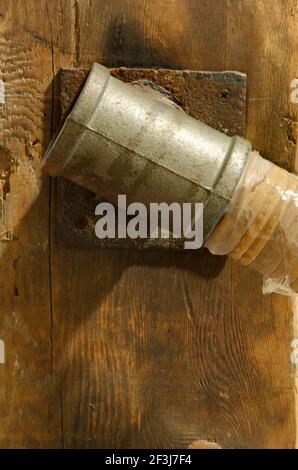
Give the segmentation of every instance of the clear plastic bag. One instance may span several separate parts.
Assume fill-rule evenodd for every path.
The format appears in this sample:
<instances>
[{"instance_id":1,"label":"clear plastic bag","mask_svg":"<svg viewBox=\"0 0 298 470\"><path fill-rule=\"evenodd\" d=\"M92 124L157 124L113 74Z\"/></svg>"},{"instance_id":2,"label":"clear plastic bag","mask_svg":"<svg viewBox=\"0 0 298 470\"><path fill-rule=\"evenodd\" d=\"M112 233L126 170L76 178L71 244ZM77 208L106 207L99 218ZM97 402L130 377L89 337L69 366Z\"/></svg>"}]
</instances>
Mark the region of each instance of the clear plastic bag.
<instances>
[{"instance_id":1,"label":"clear plastic bag","mask_svg":"<svg viewBox=\"0 0 298 470\"><path fill-rule=\"evenodd\" d=\"M225 215L208 238L205 245L211 253L218 255L226 255L246 266L250 267L263 274L264 280L263 293L277 292L286 295L295 295L298 291L298 177L278 167L272 163L264 159L256 152L250 152L246 166L236 189L232 200Z\"/></svg>"}]
</instances>

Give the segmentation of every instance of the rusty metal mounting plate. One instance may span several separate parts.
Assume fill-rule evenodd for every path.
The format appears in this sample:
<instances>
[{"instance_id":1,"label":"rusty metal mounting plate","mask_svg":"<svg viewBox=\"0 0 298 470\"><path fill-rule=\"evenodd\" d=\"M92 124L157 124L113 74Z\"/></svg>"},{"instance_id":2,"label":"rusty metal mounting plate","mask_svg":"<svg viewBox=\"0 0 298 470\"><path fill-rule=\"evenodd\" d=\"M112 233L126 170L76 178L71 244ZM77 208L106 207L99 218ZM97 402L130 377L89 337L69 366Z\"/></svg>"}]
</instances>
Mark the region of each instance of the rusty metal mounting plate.
<instances>
[{"instance_id":1,"label":"rusty metal mounting plate","mask_svg":"<svg viewBox=\"0 0 298 470\"><path fill-rule=\"evenodd\" d=\"M159 69L121 68L110 69L112 75L126 82L137 82L148 81L167 90L173 99L189 114L207 124L230 135L236 135L244 136L245 132L246 108L246 75L238 72L206 72ZM57 241L60 246L68 248L123 248L146 249L183 249L183 243L179 240L157 239L153 240L139 239L98 239L95 234L95 226L97 218L94 214L96 205L104 199L64 178L58 178L57 185ZM60 114L62 119L67 115L85 80L88 71L84 69L60 69Z\"/></svg>"}]
</instances>

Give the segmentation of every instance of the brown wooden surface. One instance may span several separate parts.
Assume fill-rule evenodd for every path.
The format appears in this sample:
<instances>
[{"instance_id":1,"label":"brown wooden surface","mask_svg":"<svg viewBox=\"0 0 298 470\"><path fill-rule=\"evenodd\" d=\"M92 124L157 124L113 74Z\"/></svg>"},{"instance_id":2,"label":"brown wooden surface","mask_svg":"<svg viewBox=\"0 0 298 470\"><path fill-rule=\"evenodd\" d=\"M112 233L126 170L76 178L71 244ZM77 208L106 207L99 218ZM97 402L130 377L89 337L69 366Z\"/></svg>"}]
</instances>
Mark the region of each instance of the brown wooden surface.
<instances>
[{"instance_id":1,"label":"brown wooden surface","mask_svg":"<svg viewBox=\"0 0 298 470\"><path fill-rule=\"evenodd\" d=\"M248 73L248 136L263 155L289 169L294 168L296 106L289 103L290 83L297 75L297 1L220 0L139 0L79 0L0 0L0 51L1 69L5 83L6 103L0 106L2 147L0 161L5 163L4 203L1 207L0 276L0 337L6 343L7 363L0 366L0 447L135 447L186 447L195 441L210 439L225 447L293 447L296 433L293 372L290 360L290 343L293 337L291 308L288 300L280 296L262 296L261 277L224 259L213 257L204 251L192 254L65 250L57 248L54 236L55 192L47 177L40 177L39 163L56 118L53 114L56 82L52 80L61 66L88 67L95 59L109 66L133 65L215 70L233 69Z\"/></svg>"}]
</instances>

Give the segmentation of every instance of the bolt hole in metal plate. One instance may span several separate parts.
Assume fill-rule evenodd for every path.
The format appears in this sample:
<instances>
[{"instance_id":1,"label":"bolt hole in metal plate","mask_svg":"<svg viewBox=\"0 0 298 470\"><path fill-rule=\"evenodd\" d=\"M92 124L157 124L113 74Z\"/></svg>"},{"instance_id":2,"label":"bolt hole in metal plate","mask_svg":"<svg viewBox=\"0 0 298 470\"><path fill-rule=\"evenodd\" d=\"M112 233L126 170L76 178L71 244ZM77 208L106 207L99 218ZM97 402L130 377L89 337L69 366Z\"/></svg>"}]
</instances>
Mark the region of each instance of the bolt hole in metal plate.
<instances>
[{"instance_id":1,"label":"bolt hole in metal plate","mask_svg":"<svg viewBox=\"0 0 298 470\"><path fill-rule=\"evenodd\" d=\"M154 91L162 91L164 95L193 117L229 135L236 135L244 136L245 132L246 108L246 75L238 72L208 72L155 69L127 68L111 68L111 74L120 79L138 86L148 86ZM59 246L71 248L122 248L145 249L172 249L179 250L183 249L183 242L179 240L169 239L110 239L99 240L95 234L95 225L98 218L94 213L96 205L104 199L64 178L58 178L57 185L57 239ZM84 82L88 71L80 69L61 69L60 74L60 104L61 120L68 113Z\"/></svg>"}]
</instances>

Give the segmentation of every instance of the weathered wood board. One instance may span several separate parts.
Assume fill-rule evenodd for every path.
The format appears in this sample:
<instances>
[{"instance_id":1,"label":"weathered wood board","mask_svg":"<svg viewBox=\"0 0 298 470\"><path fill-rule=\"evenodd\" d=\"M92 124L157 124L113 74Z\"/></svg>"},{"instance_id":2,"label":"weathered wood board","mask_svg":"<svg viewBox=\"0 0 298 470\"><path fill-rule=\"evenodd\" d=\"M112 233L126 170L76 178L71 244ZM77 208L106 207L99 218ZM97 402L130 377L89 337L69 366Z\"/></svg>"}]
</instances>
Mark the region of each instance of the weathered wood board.
<instances>
[{"instance_id":1,"label":"weathered wood board","mask_svg":"<svg viewBox=\"0 0 298 470\"><path fill-rule=\"evenodd\" d=\"M203 250L195 254L62 249L57 246L54 235L56 189L46 177L40 175L39 164L57 119L55 101L58 95L56 75L60 67L88 67L95 60L109 66L133 66L204 70L238 70L248 75L247 136L264 156L292 171L295 165L297 106L290 102L290 84L298 74L297 1L223 0L121 0L50 0L0 0L0 55L4 94L0 108L2 150L0 155L3 201L1 206L0 277L0 338L6 342L6 364L0 364L0 447L186 447L198 439L211 439L226 447L294 447L296 433L294 370L289 358L293 331L291 305L288 299L277 295L262 296L261 277L222 258L213 257Z\"/></svg>"}]
</instances>

